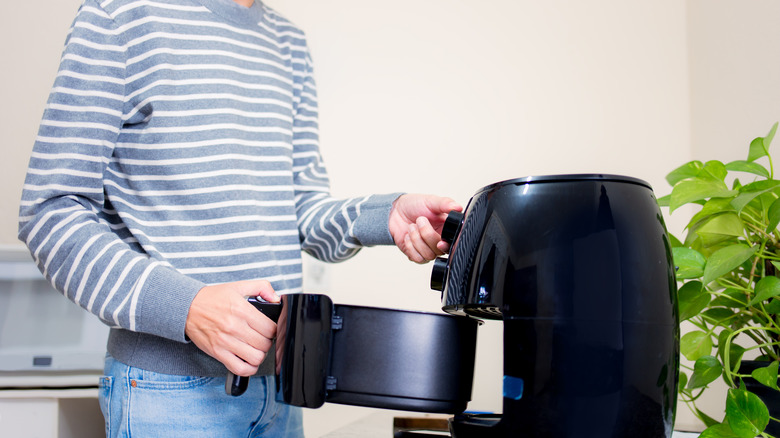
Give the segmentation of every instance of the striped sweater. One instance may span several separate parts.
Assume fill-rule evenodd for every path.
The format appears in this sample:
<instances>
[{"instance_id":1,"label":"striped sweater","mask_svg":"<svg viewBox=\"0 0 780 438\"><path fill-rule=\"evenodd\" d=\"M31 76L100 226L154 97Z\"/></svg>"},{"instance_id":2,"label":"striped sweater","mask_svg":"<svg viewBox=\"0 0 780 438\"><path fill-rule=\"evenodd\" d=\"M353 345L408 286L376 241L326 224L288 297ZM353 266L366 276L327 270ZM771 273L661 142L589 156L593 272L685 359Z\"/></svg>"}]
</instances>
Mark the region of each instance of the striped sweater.
<instances>
[{"instance_id":1,"label":"striped sweater","mask_svg":"<svg viewBox=\"0 0 780 438\"><path fill-rule=\"evenodd\" d=\"M351 199L332 199L318 145L317 102L311 62L303 32L258 0L249 9L225 0L85 0L72 25L30 160L20 208L19 238L26 243L43 274L65 295L112 327L107 350L121 362L158 372L189 375L224 375L225 368L185 339L184 328L190 302L204 285L251 279L268 279L279 293L302 292L301 249L325 261L341 261L354 255L362 246L393 243L386 224L394 194ZM260 371L269 372L271 364L265 364Z\"/></svg>"}]
</instances>

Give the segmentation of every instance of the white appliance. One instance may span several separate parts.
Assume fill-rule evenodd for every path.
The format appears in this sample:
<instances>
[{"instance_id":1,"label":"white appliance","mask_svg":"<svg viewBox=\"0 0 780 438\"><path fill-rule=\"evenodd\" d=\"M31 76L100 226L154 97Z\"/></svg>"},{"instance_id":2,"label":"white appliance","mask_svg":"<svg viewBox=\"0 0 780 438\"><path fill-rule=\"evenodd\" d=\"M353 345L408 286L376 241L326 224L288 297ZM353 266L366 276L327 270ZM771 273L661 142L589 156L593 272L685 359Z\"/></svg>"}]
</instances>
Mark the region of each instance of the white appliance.
<instances>
[{"instance_id":1,"label":"white appliance","mask_svg":"<svg viewBox=\"0 0 780 438\"><path fill-rule=\"evenodd\" d=\"M95 316L78 307L53 288L39 271L26 248L19 246L0 246L0 387L50 387L96 385L95 374L102 374L109 328Z\"/></svg>"}]
</instances>

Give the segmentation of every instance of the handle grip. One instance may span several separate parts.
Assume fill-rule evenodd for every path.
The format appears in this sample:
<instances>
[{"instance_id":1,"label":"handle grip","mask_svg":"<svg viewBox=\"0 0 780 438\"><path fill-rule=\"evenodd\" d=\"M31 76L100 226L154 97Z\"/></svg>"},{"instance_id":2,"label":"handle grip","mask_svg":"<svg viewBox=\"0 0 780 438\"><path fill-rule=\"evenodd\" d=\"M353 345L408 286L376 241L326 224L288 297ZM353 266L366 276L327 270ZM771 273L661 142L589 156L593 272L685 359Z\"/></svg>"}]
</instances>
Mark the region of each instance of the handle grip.
<instances>
[{"instance_id":1,"label":"handle grip","mask_svg":"<svg viewBox=\"0 0 780 438\"><path fill-rule=\"evenodd\" d=\"M282 303L272 303L259 300L255 297L250 297L247 301L251 304L259 311L275 322L277 322L282 310ZM234 375L232 372L228 372L225 387L226 394L233 396L240 396L246 391L249 381L249 377L239 376Z\"/></svg>"}]
</instances>

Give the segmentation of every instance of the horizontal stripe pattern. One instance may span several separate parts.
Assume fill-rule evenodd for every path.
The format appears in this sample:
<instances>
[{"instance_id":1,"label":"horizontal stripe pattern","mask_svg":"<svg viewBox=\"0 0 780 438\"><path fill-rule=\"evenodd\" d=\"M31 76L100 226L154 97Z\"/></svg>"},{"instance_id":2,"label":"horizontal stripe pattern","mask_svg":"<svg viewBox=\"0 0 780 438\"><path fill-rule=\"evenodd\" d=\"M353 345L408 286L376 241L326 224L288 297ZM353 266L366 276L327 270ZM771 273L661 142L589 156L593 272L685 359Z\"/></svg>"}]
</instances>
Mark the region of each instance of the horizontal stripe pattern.
<instances>
[{"instance_id":1,"label":"horizontal stripe pattern","mask_svg":"<svg viewBox=\"0 0 780 438\"><path fill-rule=\"evenodd\" d=\"M258 3L262 13L250 24L251 11L242 16L229 0L85 0L71 29L31 157L20 208L19 238L27 244L45 275L68 297L112 326L184 342L183 330L190 301L202 285L261 278L269 280L280 294L302 291L301 248L323 260L338 261L353 256L362 246L353 226L363 210L377 207L374 197L337 200L330 197L328 179L319 153L316 94L310 58L303 33L275 12Z\"/></svg>"}]
</instances>

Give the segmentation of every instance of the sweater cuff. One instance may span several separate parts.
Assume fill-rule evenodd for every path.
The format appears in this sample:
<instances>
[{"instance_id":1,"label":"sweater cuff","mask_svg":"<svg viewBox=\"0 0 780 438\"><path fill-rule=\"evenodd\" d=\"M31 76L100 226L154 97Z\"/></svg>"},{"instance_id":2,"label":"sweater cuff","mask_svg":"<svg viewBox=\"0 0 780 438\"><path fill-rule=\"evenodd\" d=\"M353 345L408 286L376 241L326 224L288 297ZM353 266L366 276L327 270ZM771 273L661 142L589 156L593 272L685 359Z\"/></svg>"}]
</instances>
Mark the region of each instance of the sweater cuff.
<instances>
[{"instance_id":1,"label":"sweater cuff","mask_svg":"<svg viewBox=\"0 0 780 438\"><path fill-rule=\"evenodd\" d=\"M143 315L143 319L138 321L137 331L151 334L180 342L187 342L185 335L185 328L190 306L195 296L205 284L181 274L172 269L162 266L157 266L150 273L143 286L138 304L137 315Z\"/></svg>"},{"instance_id":2,"label":"sweater cuff","mask_svg":"<svg viewBox=\"0 0 780 438\"><path fill-rule=\"evenodd\" d=\"M367 201L362 204L360 208L360 213L353 225L353 234L362 246L389 245L395 245L389 230L389 217L394 201L404 193L392 193L394 194L376 195L369 197Z\"/></svg>"}]
</instances>

